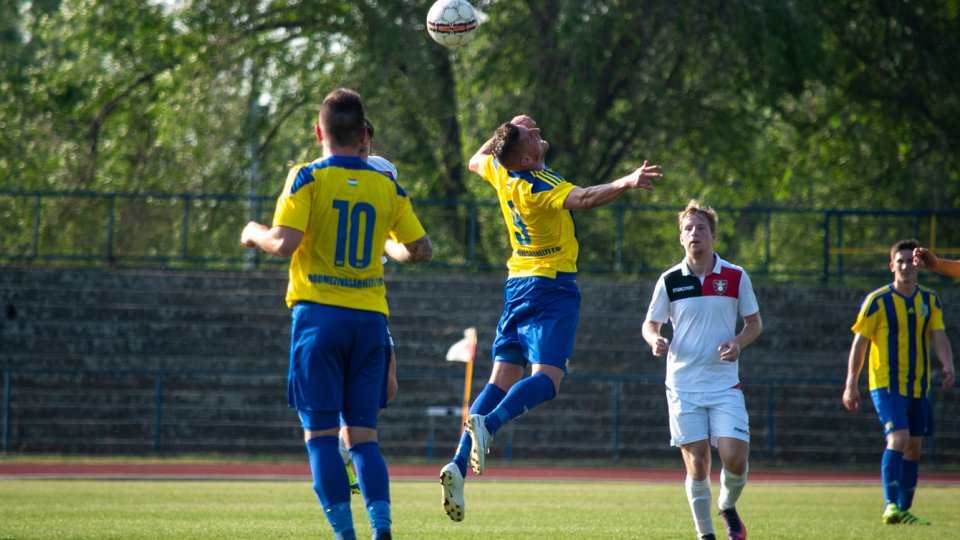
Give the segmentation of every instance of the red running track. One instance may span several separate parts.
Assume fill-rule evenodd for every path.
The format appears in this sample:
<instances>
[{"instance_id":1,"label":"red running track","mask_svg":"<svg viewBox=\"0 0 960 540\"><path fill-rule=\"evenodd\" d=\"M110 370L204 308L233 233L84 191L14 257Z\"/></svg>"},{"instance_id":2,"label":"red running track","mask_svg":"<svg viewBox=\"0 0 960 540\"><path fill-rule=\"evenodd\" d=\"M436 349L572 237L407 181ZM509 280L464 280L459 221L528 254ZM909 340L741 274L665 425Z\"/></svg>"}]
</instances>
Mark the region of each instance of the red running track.
<instances>
[{"instance_id":1,"label":"red running track","mask_svg":"<svg viewBox=\"0 0 960 540\"><path fill-rule=\"evenodd\" d=\"M178 463L48 463L0 463L0 478L24 477L41 478L86 478L99 479L122 478L167 479L310 479L308 464ZM471 480L554 481L664 482L684 482L685 475L682 469L618 468L530 467L497 466L487 468L483 477L477 478L471 476ZM879 470L875 473L825 471L821 472L801 471L773 471L751 470L749 476L751 482L797 483L804 484L874 484L880 481ZM391 465L389 469L391 478L397 480L437 480L441 465ZM960 485L960 474L926 474L921 472L923 484ZM719 475L715 473L714 481L719 481Z\"/></svg>"}]
</instances>

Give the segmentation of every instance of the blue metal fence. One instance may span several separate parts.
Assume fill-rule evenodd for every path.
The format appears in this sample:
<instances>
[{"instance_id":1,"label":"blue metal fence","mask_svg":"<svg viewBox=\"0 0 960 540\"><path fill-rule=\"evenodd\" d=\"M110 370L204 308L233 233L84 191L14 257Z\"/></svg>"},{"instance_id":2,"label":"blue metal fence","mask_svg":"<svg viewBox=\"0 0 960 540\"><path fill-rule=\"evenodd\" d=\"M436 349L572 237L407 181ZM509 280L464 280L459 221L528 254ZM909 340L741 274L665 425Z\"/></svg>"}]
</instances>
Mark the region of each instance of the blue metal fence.
<instances>
[{"instance_id":1,"label":"blue metal fence","mask_svg":"<svg viewBox=\"0 0 960 540\"><path fill-rule=\"evenodd\" d=\"M82 438L85 453L147 452L159 455L176 455L185 448L219 452L246 451L274 453L298 453L302 451L294 415L284 406L285 371L248 369L82 369L0 366L3 376L1 453L71 451L70 445ZM666 443L666 411L662 375L634 375L573 373L566 387L567 400L578 410L597 399L589 415L578 419L561 403L552 406L554 421L541 414L511 425L498 438L505 460L517 458L516 449L535 441L538 448L572 444L576 456L616 461L674 456ZM873 415L851 416L838 405L844 380L834 377L744 377L742 381L750 412L755 460L815 462L830 453L875 458L881 433ZM381 430L390 450L404 456L433 458L436 440L450 446L458 438L460 414L456 401L462 391L461 374L448 371L398 371L404 387L402 398L393 403ZM934 436L925 443L928 462L960 463L960 450L937 447ZM949 421L957 403L934 400L937 416L946 419L937 435L956 439L955 422ZM564 434L550 433L558 418L564 418L564 428L591 435L579 441L550 439ZM452 413L434 419L437 400L445 401ZM791 407L790 400L799 398L811 406ZM804 431L804 423L815 426L816 439ZM227 428L211 435L214 423ZM434 383L447 390L448 394L436 393ZM823 393L836 399L823 400ZM109 402L97 399L109 395Z\"/></svg>"},{"instance_id":2,"label":"blue metal fence","mask_svg":"<svg viewBox=\"0 0 960 540\"><path fill-rule=\"evenodd\" d=\"M25 264L156 265L244 268L285 265L285 261L239 247L239 234L248 219L270 222L274 198L227 194L67 192L0 190L0 261ZM825 281L852 275L871 275L884 271L887 248L899 238L914 237L946 256L960 254L960 211L806 209L766 207L721 207L717 246L722 255L750 269L753 275L803 277ZM576 214L581 247L581 271L629 274L657 273L675 263L678 253L676 218L679 207L619 204ZM509 249L499 209L494 201L415 200L415 206L436 247L434 265L478 269L501 268Z\"/></svg>"}]
</instances>

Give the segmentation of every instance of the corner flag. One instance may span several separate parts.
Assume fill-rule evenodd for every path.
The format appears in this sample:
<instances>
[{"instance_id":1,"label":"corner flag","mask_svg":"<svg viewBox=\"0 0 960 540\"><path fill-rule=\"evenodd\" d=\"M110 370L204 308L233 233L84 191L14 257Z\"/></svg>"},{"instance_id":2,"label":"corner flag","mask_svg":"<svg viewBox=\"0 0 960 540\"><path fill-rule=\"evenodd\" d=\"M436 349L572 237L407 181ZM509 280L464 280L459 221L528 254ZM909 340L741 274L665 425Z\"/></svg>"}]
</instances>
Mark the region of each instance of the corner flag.
<instances>
[{"instance_id":1,"label":"corner flag","mask_svg":"<svg viewBox=\"0 0 960 540\"><path fill-rule=\"evenodd\" d=\"M476 328L471 327L464 330L464 338L452 345L448 351L446 357L446 361L457 361L466 363L464 394L462 406L462 421L461 425L465 424L469 411L472 380L473 363L476 349L477 337Z\"/></svg>"}]
</instances>

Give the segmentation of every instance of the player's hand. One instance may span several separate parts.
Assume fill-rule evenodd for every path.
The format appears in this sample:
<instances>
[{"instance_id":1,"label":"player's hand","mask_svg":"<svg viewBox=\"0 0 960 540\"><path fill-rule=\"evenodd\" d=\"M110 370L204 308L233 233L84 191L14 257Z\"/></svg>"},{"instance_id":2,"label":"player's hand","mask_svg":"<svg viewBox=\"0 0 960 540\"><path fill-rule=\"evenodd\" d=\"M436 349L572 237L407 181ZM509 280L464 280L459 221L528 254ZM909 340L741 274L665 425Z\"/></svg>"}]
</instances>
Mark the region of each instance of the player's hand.
<instances>
[{"instance_id":1,"label":"player's hand","mask_svg":"<svg viewBox=\"0 0 960 540\"><path fill-rule=\"evenodd\" d=\"M634 171L630 178L629 186L633 189L643 189L649 191L654 191L653 179L662 178L663 174L661 172L662 167L659 165L653 165L645 160L642 166Z\"/></svg>"},{"instance_id":2,"label":"player's hand","mask_svg":"<svg viewBox=\"0 0 960 540\"><path fill-rule=\"evenodd\" d=\"M856 412L860 406L860 396L858 388L854 386L854 387L847 386L844 391L843 396L843 404L846 409L851 412Z\"/></svg>"},{"instance_id":3,"label":"player's hand","mask_svg":"<svg viewBox=\"0 0 960 540\"><path fill-rule=\"evenodd\" d=\"M655 343L651 348L654 356L659 357L666 355L669 349L669 340L664 337L658 337Z\"/></svg>"},{"instance_id":4,"label":"player's hand","mask_svg":"<svg viewBox=\"0 0 960 540\"><path fill-rule=\"evenodd\" d=\"M242 232L240 241L243 246L249 248L256 248L258 245L255 239L257 235L261 234L268 229L264 225L250 220Z\"/></svg>"},{"instance_id":5,"label":"player's hand","mask_svg":"<svg viewBox=\"0 0 960 540\"><path fill-rule=\"evenodd\" d=\"M520 126L521 125L529 129L536 127L536 122L532 118L527 115L516 115L509 123Z\"/></svg>"},{"instance_id":6,"label":"player's hand","mask_svg":"<svg viewBox=\"0 0 960 540\"><path fill-rule=\"evenodd\" d=\"M942 388L945 390L952 388L954 384L955 380L955 370L953 365L943 367L943 375Z\"/></svg>"},{"instance_id":7,"label":"player's hand","mask_svg":"<svg viewBox=\"0 0 960 540\"><path fill-rule=\"evenodd\" d=\"M931 251L923 247L919 247L914 249L913 253L914 265L921 268L930 269L936 268L939 262L939 258Z\"/></svg>"},{"instance_id":8,"label":"player's hand","mask_svg":"<svg viewBox=\"0 0 960 540\"><path fill-rule=\"evenodd\" d=\"M740 345L736 340L732 339L724 342L719 345L718 350L721 360L731 362L735 361L739 358L740 352Z\"/></svg>"}]
</instances>

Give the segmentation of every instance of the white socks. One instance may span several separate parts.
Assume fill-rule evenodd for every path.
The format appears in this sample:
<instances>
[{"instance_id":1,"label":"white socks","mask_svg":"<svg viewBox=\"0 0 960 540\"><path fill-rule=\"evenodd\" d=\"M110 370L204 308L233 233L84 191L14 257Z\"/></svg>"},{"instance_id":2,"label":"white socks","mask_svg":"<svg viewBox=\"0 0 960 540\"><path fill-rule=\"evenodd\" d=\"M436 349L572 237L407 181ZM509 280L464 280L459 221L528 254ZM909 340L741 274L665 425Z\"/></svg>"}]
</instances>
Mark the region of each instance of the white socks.
<instances>
[{"instance_id":1,"label":"white socks","mask_svg":"<svg viewBox=\"0 0 960 540\"><path fill-rule=\"evenodd\" d=\"M720 481L721 479L721 487L718 502L719 509L722 510L734 508L746 484L749 465L748 464L742 475L734 475L724 467L721 472Z\"/></svg>"},{"instance_id":2,"label":"white socks","mask_svg":"<svg viewBox=\"0 0 960 540\"><path fill-rule=\"evenodd\" d=\"M712 500L710 481L709 477L701 481L694 480L688 475L685 482L686 492L693 516L696 528L699 535L706 535L714 532L711 514L711 498Z\"/></svg>"}]
</instances>

